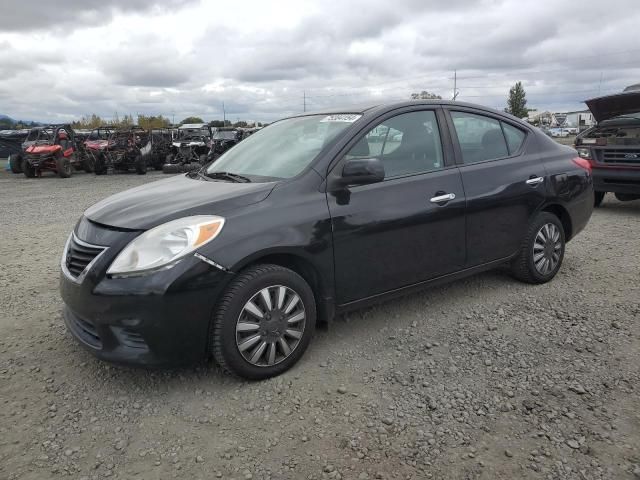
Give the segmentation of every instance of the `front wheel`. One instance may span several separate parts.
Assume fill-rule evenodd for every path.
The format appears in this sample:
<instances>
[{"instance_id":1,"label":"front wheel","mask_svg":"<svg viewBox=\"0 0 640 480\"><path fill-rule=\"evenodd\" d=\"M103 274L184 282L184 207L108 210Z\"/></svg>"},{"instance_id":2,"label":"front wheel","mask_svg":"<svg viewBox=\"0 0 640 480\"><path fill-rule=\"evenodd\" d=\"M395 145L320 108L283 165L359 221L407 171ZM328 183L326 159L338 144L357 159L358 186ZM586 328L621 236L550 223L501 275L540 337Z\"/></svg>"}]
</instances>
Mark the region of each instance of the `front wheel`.
<instances>
[{"instance_id":1,"label":"front wheel","mask_svg":"<svg viewBox=\"0 0 640 480\"><path fill-rule=\"evenodd\" d=\"M71 163L69 159L65 157L60 155L55 160L56 164L56 168L59 178L67 178L71 177L72 173L72 167Z\"/></svg>"},{"instance_id":2,"label":"front wheel","mask_svg":"<svg viewBox=\"0 0 640 480\"><path fill-rule=\"evenodd\" d=\"M138 155L135 159L135 170L138 175L143 175L147 173L147 166L145 157L141 155Z\"/></svg>"},{"instance_id":3,"label":"front wheel","mask_svg":"<svg viewBox=\"0 0 640 480\"><path fill-rule=\"evenodd\" d=\"M9 163L12 173L17 174L21 173L23 172L22 167L22 159L20 154L13 154L9 156Z\"/></svg>"},{"instance_id":4,"label":"front wheel","mask_svg":"<svg viewBox=\"0 0 640 480\"><path fill-rule=\"evenodd\" d=\"M595 208L599 207L602 203L606 192L596 192L598 191L594 192L594 206Z\"/></svg>"},{"instance_id":5,"label":"front wheel","mask_svg":"<svg viewBox=\"0 0 640 480\"><path fill-rule=\"evenodd\" d=\"M518 279L526 283L539 284L545 283L553 279L562 264L565 248L565 233L561 221L553 214L542 212L536 216L530 224L522 244L518 255L513 261L511 266L513 275Z\"/></svg>"},{"instance_id":6,"label":"front wheel","mask_svg":"<svg viewBox=\"0 0 640 480\"><path fill-rule=\"evenodd\" d=\"M106 161L104 153L99 153L95 155L94 168L94 173L97 175L102 175L106 174L108 169L106 163Z\"/></svg>"},{"instance_id":7,"label":"front wheel","mask_svg":"<svg viewBox=\"0 0 640 480\"><path fill-rule=\"evenodd\" d=\"M222 296L212 321L209 347L216 361L226 370L241 377L257 380L277 376L290 368L300 359L310 342L315 328L316 308L313 292L304 279L292 270L276 265L265 264L251 267L240 273L231 283Z\"/></svg>"},{"instance_id":8,"label":"front wheel","mask_svg":"<svg viewBox=\"0 0 640 480\"><path fill-rule=\"evenodd\" d=\"M22 163L22 171L27 178L32 178L36 177L36 169L29 163L27 159L23 158Z\"/></svg>"}]
</instances>

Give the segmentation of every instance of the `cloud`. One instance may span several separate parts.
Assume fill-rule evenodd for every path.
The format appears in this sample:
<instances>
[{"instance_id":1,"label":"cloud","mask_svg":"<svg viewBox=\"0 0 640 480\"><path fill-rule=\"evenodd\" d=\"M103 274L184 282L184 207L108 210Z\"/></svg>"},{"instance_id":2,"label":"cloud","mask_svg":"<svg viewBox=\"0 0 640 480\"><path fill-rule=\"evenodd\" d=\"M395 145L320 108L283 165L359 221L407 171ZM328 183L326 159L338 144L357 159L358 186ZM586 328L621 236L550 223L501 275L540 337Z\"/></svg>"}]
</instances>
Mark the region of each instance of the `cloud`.
<instances>
[{"instance_id":1,"label":"cloud","mask_svg":"<svg viewBox=\"0 0 640 480\"><path fill-rule=\"evenodd\" d=\"M103 116L128 113L163 114L180 119L193 114L208 119L221 118L223 101L228 118L271 120L292 113L352 103L407 99L412 91L430 90L448 99L453 93L453 72L457 72L458 99L503 108L509 88L515 81L522 81L531 107L555 110L584 108L583 99L616 91L639 80L640 13L635 0L584 0L577 9L573 4L520 0L399 0L392 2L317 0L298 0L226 2L223 9L217 2L180 0L153 3L141 0L62 0L53 4L44 0L13 2L0 4L0 92L3 114L37 120L66 120L95 112Z\"/></svg>"}]
</instances>

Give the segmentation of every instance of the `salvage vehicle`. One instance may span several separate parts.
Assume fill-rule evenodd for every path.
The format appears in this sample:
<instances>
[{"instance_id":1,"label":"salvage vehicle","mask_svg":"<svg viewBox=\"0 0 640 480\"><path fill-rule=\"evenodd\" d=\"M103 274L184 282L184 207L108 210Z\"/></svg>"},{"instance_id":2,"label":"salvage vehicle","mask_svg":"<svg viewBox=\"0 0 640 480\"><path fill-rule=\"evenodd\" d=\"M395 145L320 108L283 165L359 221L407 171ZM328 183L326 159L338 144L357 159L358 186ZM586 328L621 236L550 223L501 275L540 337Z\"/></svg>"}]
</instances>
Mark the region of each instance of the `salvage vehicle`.
<instances>
[{"instance_id":1,"label":"salvage vehicle","mask_svg":"<svg viewBox=\"0 0 640 480\"><path fill-rule=\"evenodd\" d=\"M90 167L90 171L94 172L97 159L110 147L114 147L114 142L112 138L115 131L115 127L107 125L92 129L86 138L83 143L83 154L85 158L85 163Z\"/></svg>"},{"instance_id":2,"label":"salvage vehicle","mask_svg":"<svg viewBox=\"0 0 640 480\"><path fill-rule=\"evenodd\" d=\"M102 175L108 173L109 169L125 172L132 170L141 175L147 173L147 162L151 149L151 145L149 134L145 129L135 126L114 130L108 138L104 147L95 157L95 163L94 168L96 175Z\"/></svg>"},{"instance_id":3,"label":"salvage vehicle","mask_svg":"<svg viewBox=\"0 0 640 480\"><path fill-rule=\"evenodd\" d=\"M32 128L25 141L27 145L23 153L21 169L25 176L29 178L38 177L45 171L52 171L62 178L70 177L74 168L82 168L84 161L78 150L74 131L69 124L63 124Z\"/></svg>"},{"instance_id":4,"label":"salvage vehicle","mask_svg":"<svg viewBox=\"0 0 640 480\"><path fill-rule=\"evenodd\" d=\"M173 141L171 151L166 158L166 163L162 170L166 173L175 173L188 164L194 164L193 168L200 168L196 165L203 165L207 160L207 155L211 148L211 128L206 124L184 124L179 127L176 136Z\"/></svg>"},{"instance_id":5,"label":"salvage vehicle","mask_svg":"<svg viewBox=\"0 0 640 480\"><path fill-rule=\"evenodd\" d=\"M589 108L597 124L579 134L576 138L575 145L580 157L589 161L593 170L596 208L601 204L607 192L613 192L619 201L628 201L640 199L640 84L625 88L622 93L590 99L585 102Z\"/></svg>"},{"instance_id":6,"label":"salvage vehicle","mask_svg":"<svg viewBox=\"0 0 640 480\"><path fill-rule=\"evenodd\" d=\"M29 133L29 129L23 129L19 130L4 130L0 131L0 157L7 157L10 171L17 174L22 173L22 159L26 146L24 143Z\"/></svg>"},{"instance_id":7,"label":"salvage vehicle","mask_svg":"<svg viewBox=\"0 0 640 480\"><path fill-rule=\"evenodd\" d=\"M172 141L173 139L172 130L168 128L154 128L150 130L151 148L149 161L155 170L161 170L167 157L172 152Z\"/></svg>"},{"instance_id":8,"label":"salvage vehicle","mask_svg":"<svg viewBox=\"0 0 640 480\"><path fill-rule=\"evenodd\" d=\"M590 163L518 118L487 108L459 102L425 100L304 114L275 122L238 144L206 168L118 193L88 208L69 236L61 260L61 289L66 327L81 344L100 359L128 364L161 365L191 362L210 354L228 371L253 380L273 377L292 367L306 351L317 323L329 321L337 314L428 286L508 264L518 280L537 285L552 280L562 264L566 244L585 227L593 210L593 188Z\"/></svg>"}]
</instances>

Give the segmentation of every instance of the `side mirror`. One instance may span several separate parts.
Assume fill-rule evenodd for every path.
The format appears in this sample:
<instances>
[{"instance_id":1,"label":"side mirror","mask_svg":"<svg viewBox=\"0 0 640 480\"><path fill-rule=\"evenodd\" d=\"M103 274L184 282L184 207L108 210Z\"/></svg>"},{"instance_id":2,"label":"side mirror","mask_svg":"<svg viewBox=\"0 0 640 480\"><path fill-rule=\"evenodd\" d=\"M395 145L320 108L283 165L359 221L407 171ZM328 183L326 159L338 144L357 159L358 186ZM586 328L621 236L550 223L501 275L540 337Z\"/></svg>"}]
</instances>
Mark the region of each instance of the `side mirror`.
<instances>
[{"instance_id":1,"label":"side mirror","mask_svg":"<svg viewBox=\"0 0 640 480\"><path fill-rule=\"evenodd\" d=\"M347 160L343 165L341 175L334 178L333 183L335 187L343 188L349 185L362 185L380 182L384 180L385 176L384 166L379 158L364 158L360 159L355 159Z\"/></svg>"}]
</instances>

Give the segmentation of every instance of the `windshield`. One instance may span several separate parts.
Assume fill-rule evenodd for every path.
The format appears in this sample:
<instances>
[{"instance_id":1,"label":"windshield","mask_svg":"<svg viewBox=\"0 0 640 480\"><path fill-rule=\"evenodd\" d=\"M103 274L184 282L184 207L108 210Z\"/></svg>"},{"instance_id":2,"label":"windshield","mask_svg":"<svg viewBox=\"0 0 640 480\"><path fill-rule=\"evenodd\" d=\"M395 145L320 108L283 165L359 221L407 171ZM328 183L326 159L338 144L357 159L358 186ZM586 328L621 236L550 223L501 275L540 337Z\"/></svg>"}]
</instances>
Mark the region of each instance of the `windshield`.
<instances>
[{"instance_id":1,"label":"windshield","mask_svg":"<svg viewBox=\"0 0 640 480\"><path fill-rule=\"evenodd\" d=\"M227 139L235 139L236 137L236 132L234 131L217 131L213 137L214 140Z\"/></svg>"},{"instance_id":2,"label":"windshield","mask_svg":"<svg viewBox=\"0 0 640 480\"><path fill-rule=\"evenodd\" d=\"M30 131L26 141L50 141L53 133L51 130L39 129L34 129Z\"/></svg>"},{"instance_id":3,"label":"windshield","mask_svg":"<svg viewBox=\"0 0 640 480\"><path fill-rule=\"evenodd\" d=\"M226 152L207 169L207 173L226 172L248 176L279 178L291 178L302 172L328 143L360 117L360 115L313 115L283 120L275 123L255 133Z\"/></svg>"},{"instance_id":4,"label":"windshield","mask_svg":"<svg viewBox=\"0 0 640 480\"><path fill-rule=\"evenodd\" d=\"M87 140L104 140L108 139L112 132L111 130L105 129L95 129L91 131L91 132L87 138L89 139Z\"/></svg>"}]
</instances>

